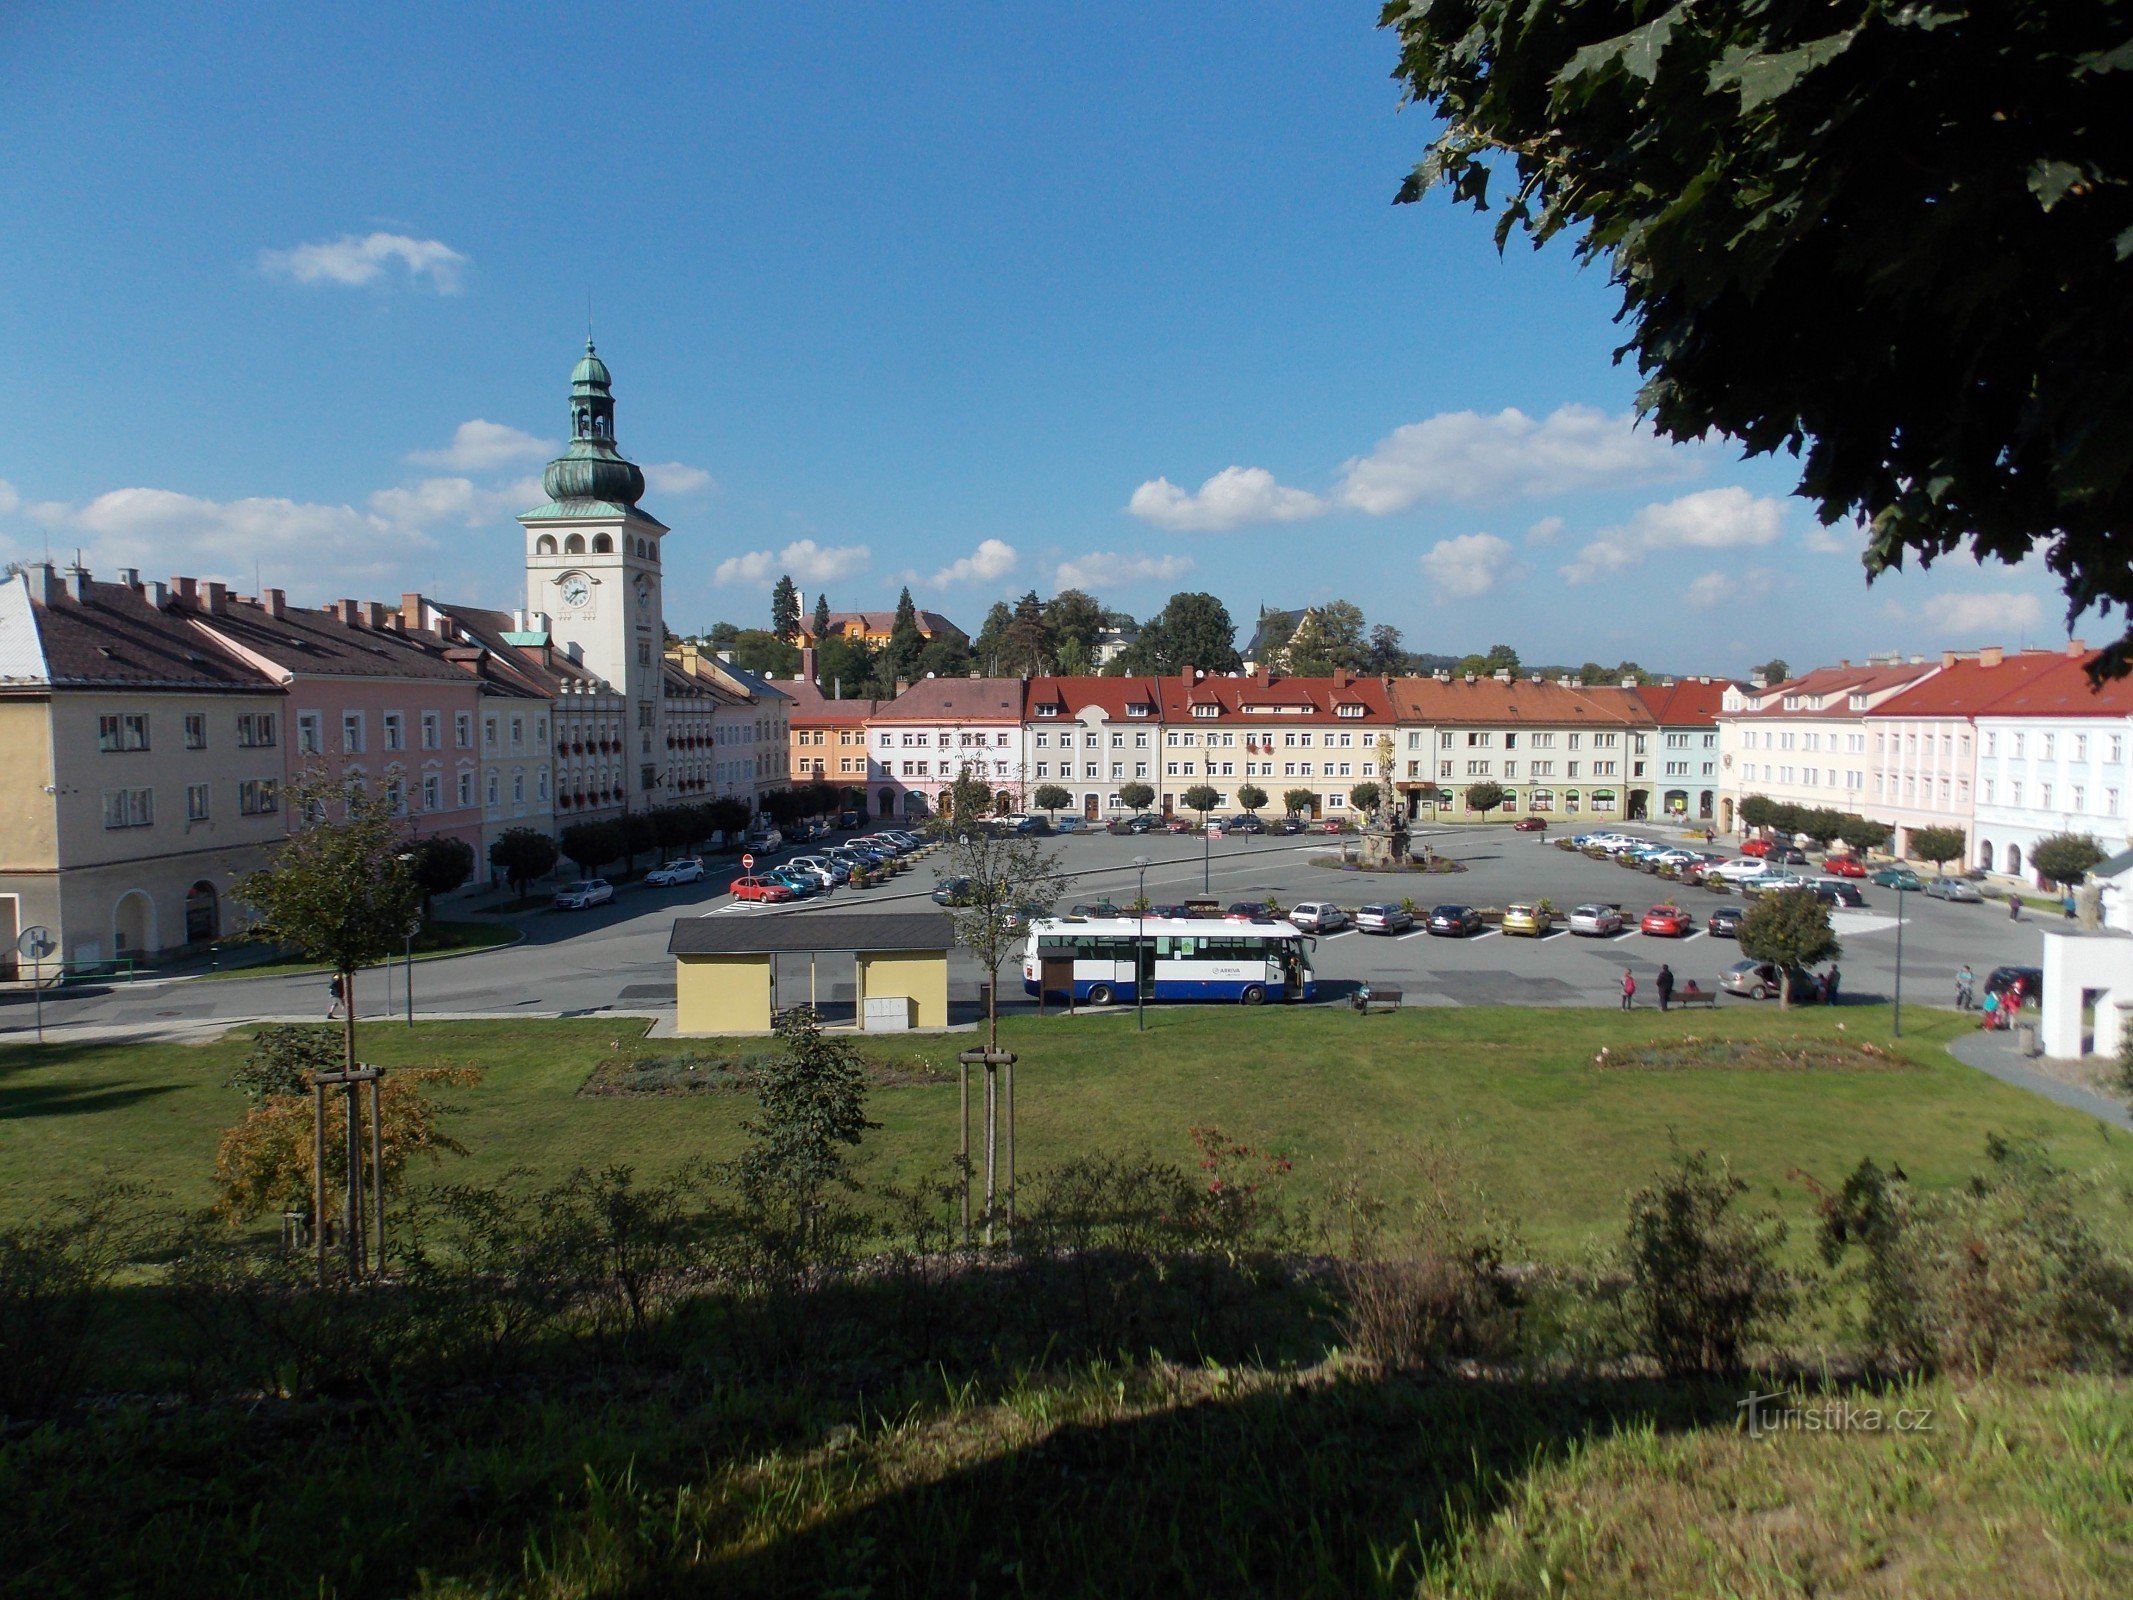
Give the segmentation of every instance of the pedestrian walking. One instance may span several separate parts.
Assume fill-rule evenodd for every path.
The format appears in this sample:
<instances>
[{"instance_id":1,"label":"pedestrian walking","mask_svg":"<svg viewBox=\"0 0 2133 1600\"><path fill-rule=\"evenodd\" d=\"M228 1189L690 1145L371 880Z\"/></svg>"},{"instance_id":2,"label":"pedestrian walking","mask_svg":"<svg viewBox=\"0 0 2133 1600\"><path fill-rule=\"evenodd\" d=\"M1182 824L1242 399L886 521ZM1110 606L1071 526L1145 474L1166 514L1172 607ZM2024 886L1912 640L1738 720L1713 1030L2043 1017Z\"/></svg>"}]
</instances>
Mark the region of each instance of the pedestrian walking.
<instances>
[{"instance_id":1,"label":"pedestrian walking","mask_svg":"<svg viewBox=\"0 0 2133 1600\"><path fill-rule=\"evenodd\" d=\"M337 973L331 980L329 986L330 1002L326 1020L335 1020L340 1016L344 999L344 979Z\"/></svg>"},{"instance_id":2,"label":"pedestrian walking","mask_svg":"<svg viewBox=\"0 0 2133 1600\"><path fill-rule=\"evenodd\" d=\"M1983 1000L1981 1026L1984 1031L1994 1031L1998 1025L2000 1003L1998 994L1988 988Z\"/></svg>"},{"instance_id":3,"label":"pedestrian walking","mask_svg":"<svg viewBox=\"0 0 2133 1600\"><path fill-rule=\"evenodd\" d=\"M1966 1012L1975 1008L1975 996L1974 992L1975 980L1973 970L1965 962L1956 976L1956 1004L1958 1010Z\"/></svg>"},{"instance_id":4,"label":"pedestrian walking","mask_svg":"<svg viewBox=\"0 0 2133 1600\"><path fill-rule=\"evenodd\" d=\"M2070 892L2065 894L2062 900L2063 919L2071 921L2076 918L2076 904L2074 896Z\"/></svg>"},{"instance_id":5,"label":"pedestrian walking","mask_svg":"<svg viewBox=\"0 0 2133 1600\"><path fill-rule=\"evenodd\" d=\"M1669 1010L1671 998L1675 987L1675 979L1669 965L1663 964L1655 978L1655 988L1663 1014Z\"/></svg>"},{"instance_id":6,"label":"pedestrian walking","mask_svg":"<svg viewBox=\"0 0 2133 1600\"><path fill-rule=\"evenodd\" d=\"M1833 961L1826 977L1826 1003L1833 1006L1838 1003L1841 978L1841 971Z\"/></svg>"},{"instance_id":7,"label":"pedestrian walking","mask_svg":"<svg viewBox=\"0 0 2133 1600\"><path fill-rule=\"evenodd\" d=\"M1637 985L1632 970L1625 968L1621 984L1621 1009L1626 1011L1633 1008Z\"/></svg>"},{"instance_id":8,"label":"pedestrian walking","mask_svg":"<svg viewBox=\"0 0 2133 1600\"><path fill-rule=\"evenodd\" d=\"M1708 825L1704 831L1704 835L1707 847L1715 843L1715 832Z\"/></svg>"},{"instance_id":9,"label":"pedestrian walking","mask_svg":"<svg viewBox=\"0 0 2133 1600\"><path fill-rule=\"evenodd\" d=\"M2020 921L2021 901L2019 892L2011 890L2009 894L2009 921Z\"/></svg>"}]
</instances>

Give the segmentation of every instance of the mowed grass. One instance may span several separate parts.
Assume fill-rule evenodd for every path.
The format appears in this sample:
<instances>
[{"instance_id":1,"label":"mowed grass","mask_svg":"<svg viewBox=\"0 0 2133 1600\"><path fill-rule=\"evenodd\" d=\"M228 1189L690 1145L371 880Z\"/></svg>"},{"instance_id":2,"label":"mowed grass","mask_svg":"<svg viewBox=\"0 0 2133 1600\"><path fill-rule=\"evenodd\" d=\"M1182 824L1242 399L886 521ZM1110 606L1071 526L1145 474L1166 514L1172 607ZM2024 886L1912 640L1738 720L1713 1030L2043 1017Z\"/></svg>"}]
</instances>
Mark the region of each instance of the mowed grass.
<instances>
[{"instance_id":1,"label":"mowed grass","mask_svg":"<svg viewBox=\"0 0 2133 1600\"><path fill-rule=\"evenodd\" d=\"M1790 1072L1729 1067L1657 1071L1600 1068L1593 1058L1659 1039L1837 1038L1888 1044L1888 1012L1875 1006L1792 1011L1741 1006L1696 1015L1518 1008L1421 1009L1368 1018L1330 1009L1156 1009L1140 1033L1130 1012L1006 1022L1003 1042L1018 1052L1017 1164L1024 1177L1078 1153L1144 1149L1187 1160L1190 1128L1205 1125L1290 1159L1299 1199L1351 1177L1395 1202L1417 1190L1421 1151L1446 1147L1541 1257L1567 1258L1619 1230L1624 1195L1666 1160L1671 1142L1724 1155L1760 1195L1802 1225L1814 1215L1807 1178L1834 1184L1864 1155L1898 1163L1924 1188L1951 1184L1976 1168L1990 1132L2036 1137L2066 1167L2133 1184L2133 1138L1964 1068L1942 1048L1963 1020L1914 1008L1888 1070ZM737 1151L752 1096L579 1097L578 1087L601 1056L763 1051L764 1041L646 1040L632 1021L574 1020L365 1025L361 1053L382 1065L475 1064L485 1071L478 1087L453 1092L450 1130L472 1153L425 1170L439 1179L484 1181L522 1167L551 1182L577 1167L625 1163L651 1174ZM183 1209L209 1204L216 1138L245 1112L242 1096L224 1085L248 1046L242 1032L209 1045L21 1045L0 1050L0 1221L21 1220L105 1175L151 1185ZM953 1082L878 1090L862 1166L870 1183L944 1172L957 1146ZM947 1067L971 1035L863 1039L862 1050L883 1061L924 1057Z\"/></svg>"}]
</instances>

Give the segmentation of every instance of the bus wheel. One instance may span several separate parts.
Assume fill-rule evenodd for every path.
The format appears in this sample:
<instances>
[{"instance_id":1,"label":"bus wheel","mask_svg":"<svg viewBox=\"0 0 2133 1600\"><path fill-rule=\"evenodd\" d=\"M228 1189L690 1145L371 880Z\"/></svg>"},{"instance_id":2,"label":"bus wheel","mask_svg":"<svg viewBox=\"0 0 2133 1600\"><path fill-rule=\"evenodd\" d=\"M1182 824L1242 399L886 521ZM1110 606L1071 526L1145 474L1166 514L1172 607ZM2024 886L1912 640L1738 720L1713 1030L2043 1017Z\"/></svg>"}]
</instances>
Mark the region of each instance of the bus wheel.
<instances>
[{"instance_id":1,"label":"bus wheel","mask_svg":"<svg viewBox=\"0 0 2133 1600\"><path fill-rule=\"evenodd\" d=\"M1249 1006L1255 1006L1264 1002L1265 994L1263 987L1256 985L1250 985L1243 990L1240 999L1242 1004Z\"/></svg>"},{"instance_id":2,"label":"bus wheel","mask_svg":"<svg viewBox=\"0 0 2133 1600\"><path fill-rule=\"evenodd\" d=\"M1113 993L1110 986L1099 983L1091 986L1088 992L1088 1003L1095 1006L1106 1006L1113 1002Z\"/></svg>"}]
</instances>

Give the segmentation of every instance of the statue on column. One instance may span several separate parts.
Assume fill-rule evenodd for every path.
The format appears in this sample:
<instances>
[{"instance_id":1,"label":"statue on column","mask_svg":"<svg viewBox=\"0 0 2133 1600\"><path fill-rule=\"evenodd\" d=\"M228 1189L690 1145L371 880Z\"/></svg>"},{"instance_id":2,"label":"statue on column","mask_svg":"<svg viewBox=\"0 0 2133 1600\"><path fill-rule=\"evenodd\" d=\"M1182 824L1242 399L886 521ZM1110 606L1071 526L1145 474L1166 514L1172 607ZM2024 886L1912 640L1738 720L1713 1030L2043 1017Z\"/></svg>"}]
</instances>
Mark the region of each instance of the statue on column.
<instances>
[{"instance_id":1,"label":"statue on column","mask_svg":"<svg viewBox=\"0 0 2133 1600\"><path fill-rule=\"evenodd\" d=\"M1399 795L1394 786L1395 748L1391 733L1382 732L1377 742L1378 802L1362 827L1359 864L1366 869L1393 870L1406 866L1410 837Z\"/></svg>"}]
</instances>

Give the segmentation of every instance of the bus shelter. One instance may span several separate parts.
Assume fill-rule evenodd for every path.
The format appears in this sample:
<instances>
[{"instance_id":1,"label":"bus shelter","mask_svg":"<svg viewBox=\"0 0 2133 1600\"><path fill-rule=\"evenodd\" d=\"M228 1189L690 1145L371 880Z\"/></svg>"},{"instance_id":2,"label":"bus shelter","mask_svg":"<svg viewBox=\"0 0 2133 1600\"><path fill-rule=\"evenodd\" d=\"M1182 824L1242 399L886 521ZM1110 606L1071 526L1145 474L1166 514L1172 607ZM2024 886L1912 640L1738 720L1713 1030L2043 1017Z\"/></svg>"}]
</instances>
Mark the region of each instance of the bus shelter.
<instances>
[{"instance_id":1,"label":"bus shelter","mask_svg":"<svg viewBox=\"0 0 2133 1600\"><path fill-rule=\"evenodd\" d=\"M668 948L676 963L677 1034L716 1035L768 1032L779 1010L808 1003L830 1020L849 1019L862 1028L884 1031L948 1026L948 956L953 943L953 919L942 913L841 913L824 911L731 916L715 915L676 919Z\"/></svg>"}]
</instances>

